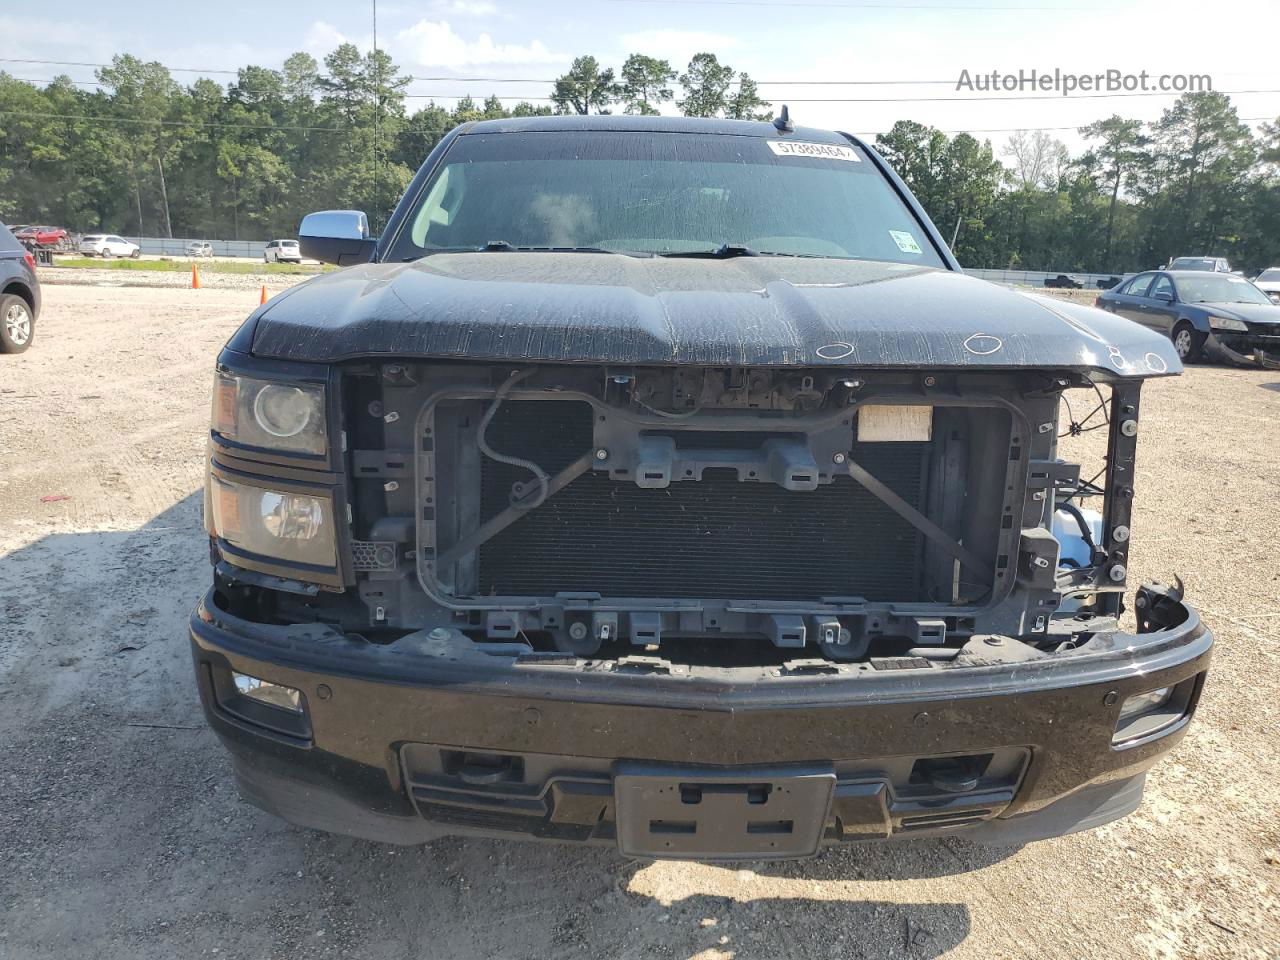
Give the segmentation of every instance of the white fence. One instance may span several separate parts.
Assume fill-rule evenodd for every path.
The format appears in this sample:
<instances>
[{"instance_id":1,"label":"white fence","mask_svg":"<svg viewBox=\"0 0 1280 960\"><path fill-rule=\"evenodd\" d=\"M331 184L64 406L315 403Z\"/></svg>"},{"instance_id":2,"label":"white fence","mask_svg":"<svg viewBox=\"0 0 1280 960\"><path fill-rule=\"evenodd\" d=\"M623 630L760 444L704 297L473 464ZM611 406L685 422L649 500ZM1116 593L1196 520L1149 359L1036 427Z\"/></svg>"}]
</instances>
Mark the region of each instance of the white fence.
<instances>
[{"instance_id":1,"label":"white fence","mask_svg":"<svg viewBox=\"0 0 1280 960\"><path fill-rule=\"evenodd\" d=\"M1124 274L1108 274L1086 273L1071 271L1030 271L975 269L965 268L965 273L986 280L998 283L1027 285L1039 287L1043 287L1046 280L1052 280L1061 275L1065 275L1091 289L1105 289L1115 284Z\"/></svg>"},{"instance_id":2,"label":"white fence","mask_svg":"<svg viewBox=\"0 0 1280 960\"><path fill-rule=\"evenodd\" d=\"M123 238L139 245L143 254L185 257L187 245L193 242L206 242L204 238L162 238L126 236ZM268 240L217 240L209 239L214 256L252 258L261 259Z\"/></svg>"}]
</instances>

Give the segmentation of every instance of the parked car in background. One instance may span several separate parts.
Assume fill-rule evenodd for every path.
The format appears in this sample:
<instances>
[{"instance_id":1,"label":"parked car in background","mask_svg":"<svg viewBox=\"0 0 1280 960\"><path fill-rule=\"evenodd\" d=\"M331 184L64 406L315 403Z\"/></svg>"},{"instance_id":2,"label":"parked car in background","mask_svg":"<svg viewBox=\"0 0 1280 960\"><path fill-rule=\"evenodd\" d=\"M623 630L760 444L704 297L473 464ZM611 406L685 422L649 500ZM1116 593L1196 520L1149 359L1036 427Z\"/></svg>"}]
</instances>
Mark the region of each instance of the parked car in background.
<instances>
[{"instance_id":1,"label":"parked car in background","mask_svg":"<svg viewBox=\"0 0 1280 960\"><path fill-rule=\"evenodd\" d=\"M1046 278L1043 285L1047 288L1072 289L1080 289L1084 287L1085 282L1082 278L1065 274L1058 274L1056 277Z\"/></svg>"},{"instance_id":2,"label":"parked car in background","mask_svg":"<svg viewBox=\"0 0 1280 960\"><path fill-rule=\"evenodd\" d=\"M1167 335L1171 339L1181 360L1194 362L1204 356L1239 363L1255 363L1269 367L1280 366L1280 307L1255 285L1242 277L1199 271L1151 271L1136 275L1133 279L1097 297L1096 305Z\"/></svg>"},{"instance_id":3,"label":"parked car in background","mask_svg":"<svg viewBox=\"0 0 1280 960\"><path fill-rule=\"evenodd\" d=\"M289 239L278 239L270 242L264 250L263 256L264 262L286 262L301 263L302 257L298 240Z\"/></svg>"},{"instance_id":4,"label":"parked car in background","mask_svg":"<svg viewBox=\"0 0 1280 960\"><path fill-rule=\"evenodd\" d=\"M1118 276L1111 276L1111 277L1100 279L1096 281L1096 287L1101 290L1109 290L1121 283L1123 278Z\"/></svg>"},{"instance_id":5,"label":"parked car in background","mask_svg":"<svg viewBox=\"0 0 1280 960\"><path fill-rule=\"evenodd\" d=\"M31 343L40 306L40 288L34 256L6 227L0 224L0 353L19 353L25 351Z\"/></svg>"},{"instance_id":6,"label":"parked car in background","mask_svg":"<svg viewBox=\"0 0 1280 960\"><path fill-rule=\"evenodd\" d=\"M126 240L117 235L99 234L91 234L83 237L80 244L80 253L85 256L97 256L107 259L115 257L125 257L136 259L140 256L140 247L136 244Z\"/></svg>"},{"instance_id":7,"label":"parked car in background","mask_svg":"<svg viewBox=\"0 0 1280 960\"><path fill-rule=\"evenodd\" d=\"M1262 271L1253 281L1256 286L1265 293L1275 302L1280 303L1280 267L1273 267Z\"/></svg>"},{"instance_id":8,"label":"parked car in background","mask_svg":"<svg viewBox=\"0 0 1280 960\"><path fill-rule=\"evenodd\" d=\"M1213 257L1179 257L1171 261L1164 269L1171 271L1183 270L1188 271L1203 271L1223 273L1233 273L1231 266L1225 258Z\"/></svg>"},{"instance_id":9,"label":"parked car in background","mask_svg":"<svg viewBox=\"0 0 1280 960\"><path fill-rule=\"evenodd\" d=\"M185 251L187 256L199 258L213 258L213 252L212 243L205 241L194 241L186 245Z\"/></svg>"},{"instance_id":10,"label":"parked car in background","mask_svg":"<svg viewBox=\"0 0 1280 960\"><path fill-rule=\"evenodd\" d=\"M14 235L20 242L46 248L61 249L66 249L70 241L68 231L64 228L52 226L29 225L14 230Z\"/></svg>"}]
</instances>

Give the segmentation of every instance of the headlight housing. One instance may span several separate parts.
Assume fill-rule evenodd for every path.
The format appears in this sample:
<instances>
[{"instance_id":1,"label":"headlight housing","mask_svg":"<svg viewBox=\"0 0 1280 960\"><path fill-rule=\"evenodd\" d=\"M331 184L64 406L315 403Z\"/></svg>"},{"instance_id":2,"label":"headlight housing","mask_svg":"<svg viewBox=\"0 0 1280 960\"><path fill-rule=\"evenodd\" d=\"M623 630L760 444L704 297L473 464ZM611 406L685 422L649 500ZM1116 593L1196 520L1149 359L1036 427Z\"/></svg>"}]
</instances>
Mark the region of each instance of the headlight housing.
<instances>
[{"instance_id":1,"label":"headlight housing","mask_svg":"<svg viewBox=\"0 0 1280 960\"><path fill-rule=\"evenodd\" d=\"M1233 318L1214 316L1208 318L1211 329L1226 332L1247 332L1247 326L1243 321Z\"/></svg>"},{"instance_id":2,"label":"headlight housing","mask_svg":"<svg viewBox=\"0 0 1280 960\"><path fill-rule=\"evenodd\" d=\"M331 569L336 566L336 543L332 496L320 491L298 491L255 486L210 474L207 522L209 532L239 550L295 564Z\"/></svg>"},{"instance_id":3,"label":"headlight housing","mask_svg":"<svg viewBox=\"0 0 1280 960\"><path fill-rule=\"evenodd\" d=\"M244 445L288 452L323 455L327 448L324 386L314 383L270 381L219 370L215 375L211 421L212 429L225 438Z\"/></svg>"}]
</instances>

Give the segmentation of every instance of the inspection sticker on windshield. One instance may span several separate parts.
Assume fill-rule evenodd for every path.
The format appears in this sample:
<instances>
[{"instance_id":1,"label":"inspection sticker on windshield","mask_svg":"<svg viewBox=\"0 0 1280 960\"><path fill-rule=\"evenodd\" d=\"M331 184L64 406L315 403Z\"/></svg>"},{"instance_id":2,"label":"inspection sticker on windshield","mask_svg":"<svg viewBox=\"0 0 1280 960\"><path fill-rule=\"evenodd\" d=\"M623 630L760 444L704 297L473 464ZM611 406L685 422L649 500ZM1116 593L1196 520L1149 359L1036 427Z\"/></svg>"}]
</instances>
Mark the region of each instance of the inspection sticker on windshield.
<instances>
[{"instance_id":1,"label":"inspection sticker on windshield","mask_svg":"<svg viewBox=\"0 0 1280 960\"><path fill-rule=\"evenodd\" d=\"M911 254L919 254L923 251L914 237L910 232L904 231L890 230L889 234L896 244L900 251Z\"/></svg>"},{"instance_id":2,"label":"inspection sticker on windshield","mask_svg":"<svg viewBox=\"0 0 1280 960\"><path fill-rule=\"evenodd\" d=\"M767 140L771 151L780 156L822 158L856 162L861 162L854 147L831 144L790 141Z\"/></svg>"}]
</instances>

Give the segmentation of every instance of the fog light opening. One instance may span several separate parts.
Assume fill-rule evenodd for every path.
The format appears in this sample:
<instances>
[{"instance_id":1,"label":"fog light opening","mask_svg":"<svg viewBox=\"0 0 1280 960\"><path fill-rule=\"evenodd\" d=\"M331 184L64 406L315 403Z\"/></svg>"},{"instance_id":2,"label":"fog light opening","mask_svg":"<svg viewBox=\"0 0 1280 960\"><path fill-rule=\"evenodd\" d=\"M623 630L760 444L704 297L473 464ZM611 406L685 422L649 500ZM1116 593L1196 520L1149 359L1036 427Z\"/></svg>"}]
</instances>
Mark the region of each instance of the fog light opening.
<instances>
[{"instance_id":1,"label":"fog light opening","mask_svg":"<svg viewBox=\"0 0 1280 960\"><path fill-rule=\"evenodd\" d=\"M264 704L299 714L303 713L301 694L299 690L287 686L275 684L252 676L232 671L232 677L237 693L242 696Z\"/></svg>"},{"instance_id":2,"label":"fog light opening","mask_svg":"<svg viewBox=\"0 0 1280 960\"><path fill-rule=\"evenodd\" d=\"M1120 702L1113 737L1113 746L1128 747L1168 733L1180 727L1193 710L1197 677L1192 677L1178 683L1131 695Z\"/></svg>"},{"instance_id":3,"label":"fog light opening","mask_svg":"<svg viewBox=\"0 0 1280 960\"><path fill-rule=\"evenodd\" d=\"M1136 717L1162 706L1169 701L1173 688L1168 686L1159 689L1128 697L1122 704L1118 716L1118 724L1122 724Z\"/></svg>"}]
</instances>

